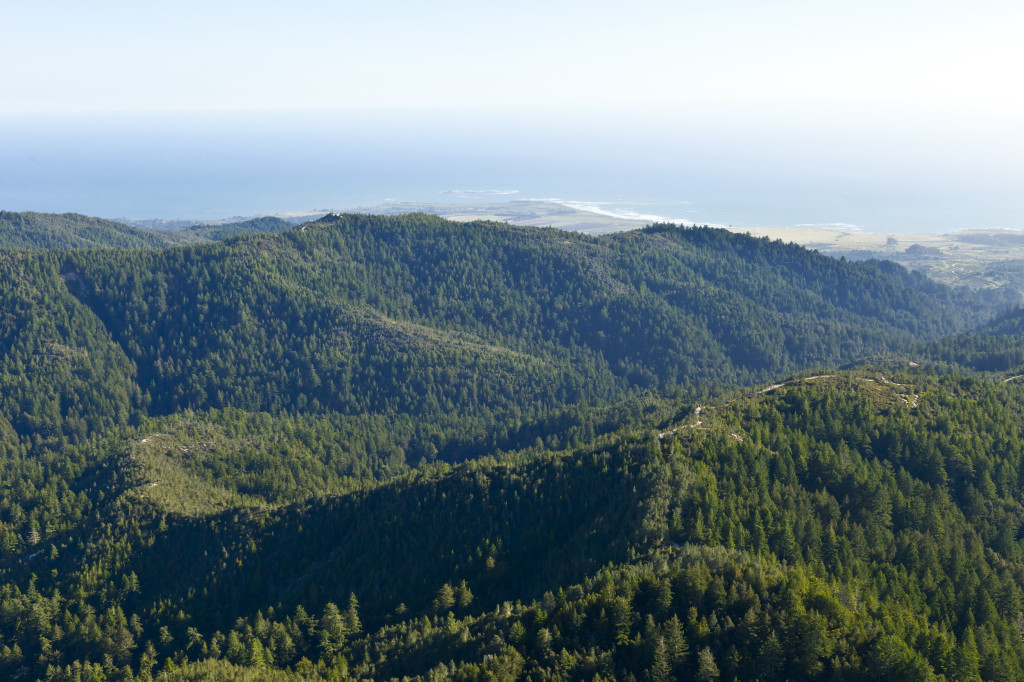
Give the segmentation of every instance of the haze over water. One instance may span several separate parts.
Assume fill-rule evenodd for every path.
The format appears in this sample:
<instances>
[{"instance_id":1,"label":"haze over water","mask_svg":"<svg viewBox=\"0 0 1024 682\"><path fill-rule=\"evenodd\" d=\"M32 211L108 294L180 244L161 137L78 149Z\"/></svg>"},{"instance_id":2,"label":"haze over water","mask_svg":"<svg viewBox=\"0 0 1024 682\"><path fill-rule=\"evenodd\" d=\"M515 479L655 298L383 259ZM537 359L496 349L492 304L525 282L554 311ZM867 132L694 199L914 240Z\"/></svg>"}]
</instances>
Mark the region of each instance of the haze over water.
<instances>
[{"instance_id":1,"label":"haze over water","mask_svg":"<svg viewBox=\"0 0 1024 682\"><path fill-rule=\"evenodd\" d=\"M1024 178L1019 145L1000 142L1000 125L979 126L977 133L951 137L931 120L887 119L883 126L862 113L825 119L810 111L804 119L784 118L767 111L642 111L620 107L565 110L559 112L425 109L395 113L367 110L113 114L6 114L0 117L0 209L82 213L109 218L209 219L325 209L344 209L398 201L449 203L549 199L620 215L747 227L819 226L876 232L945 232L974 228L1024 229L1024 198L1017 189Z\"/></svg>"}]
</instances>

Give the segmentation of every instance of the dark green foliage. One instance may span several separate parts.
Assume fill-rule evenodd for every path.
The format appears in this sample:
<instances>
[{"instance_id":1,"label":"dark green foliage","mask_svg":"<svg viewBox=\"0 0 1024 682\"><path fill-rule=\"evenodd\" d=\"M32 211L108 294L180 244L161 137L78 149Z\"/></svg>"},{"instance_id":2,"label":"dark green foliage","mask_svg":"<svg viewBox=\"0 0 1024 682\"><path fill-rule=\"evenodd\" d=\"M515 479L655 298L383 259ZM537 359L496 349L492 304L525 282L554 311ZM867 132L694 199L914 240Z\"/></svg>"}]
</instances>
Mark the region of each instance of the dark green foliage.
<instances>
[{"instance_id":1,"label":"dark green foliage","mask_svg":"<svg viewBox=\"0 0 1024 682\"><path fill-rule=\"evenodd\" d=\"M294 228L295 224L283 219L271 216L265 216L241 222L219 224L197 225L190 227L182 231L183 235L198 241L220 241L238 235L262 232L277 232Z\"/></svg>"},{"instance_id":2,"label":"dark green foliage","mask_svg":"<svg viewBox=\"0 0 1024 682\"><path fill-rule=\"evenodd\" d=\"M66 441L79 442L90 432L125 424L138 415L142 399L135 381L135 367L96 317L70 295L60 269L60 259L53 254L33 255L0 250L0 299L3 303L3 313L0 317L0 436L18 437L16 442L37 446L44 444L58 447Z\"/></svg>"},{"instance_id":3,"label":"dark green foliage","mask_svg":"<svg viewBox=\"0 0 1024 682\"><path fill-rule=\"evenodd\" d=\"M109 251L69 255L66 267L79 278L71 290L93 309L138 366L140 383L158 412L231 406L272 412L318 410L412 414L541 412L580 402L614 400L637 388L745 383L809 365L840 363L955 330L977 313L949 291L890 265L839 262L798 247L709 229L663 226L597 239L557 231L447 222L428 215L399 217L333 216L278 235L254 235L216 245L142 253Z\"/></svg>"},{"instance_id":4,"label":"dark green foliage","mask_svg":"<svg viewBox=\"0 0 1024 682\"><path fill-rule=\"evenodd\" d=\"M27 249L35 250L54 249L58 250L103 247L113 247L133 249L146 249L159 248L175 244L185 244L197 240L178 233L143 230L121 223L72 213L52 214L29 212L20 213L0 211L0 248Z\"/></svg>"},{"instance_id":5,"label":"dark green foliage","mask_svg":"<svg viewBox=\"0 0 1024 682\"><path fill-rule=\"evenodd\" d=\"M566 454L531 453L431 469L355 492L285 507L238 509L190 518L165 513L143 494L145 483L132 478L133 457L115 455L93 520L79 525L80 542L58 534L49 553L7 562L0 614L5 641L18 642L21 660L57 660L38 647L39 636L68 659L142 669L148 641L162 670L202 660L251 669L290 668L325 677L343 669L367 678L498 673L570 679L642 678L843 679L893 675L894 679L962 678L976 671L985 679L1017 679L1024 650L1017 627L1024 622L1024 510L1019 501L1024 392L1010 384L917 375L900 378L857 374L804 381L701 411L699 427L690 416L658 435L641 422Z\"/></svg>"},{"instance_id":6,"label":"dark green foliage","mask_svg":"<svg viewBox=\"0 0 1024 682\"><path fill-rule=\"evenodd\" d=\"M210 225L196 225L183 230L155 230L138 228L123 223L71 213L57 214L0 211L0 248L31 250L61 250L106 247L130 249L151 249L222 240L232 236L260 232L275 232L293 228L294 224L276 217L263 217L241 222Z\"/></svg>"},{"instance_id":7,"label":"dark green foliage","mask_svg":"<svg viewBox=\"0 0 1024 682\"><path fill-rule=\"evenodd\" d=\"M1017 308L1004 313L975 331L945 338L924 345L918 350L917 356L962 369L986 372L1013 372L1024 367L1024 310Z\"/></svg>"},{"instance_id":8,"label":"dark green foliage","mask_svg":"<svg viewBox=\"0 0 1024 682\"><path fill-rule=\"evenodd\" d=\"M1019 679L1024 677L1024 441L1024 388L989 377L857 371L798 378L753 394L723 388L789 370L893 351L926 353L918 343L981 319L972 301L889 264L834 261L796 247L709 229L663 226L597 239L556 231L446 222L432 217L333 216L294 230L229 238L225 243L162 250L0 251L0 678L7 679L604 679ZM986 369L1020 334L1009 316L983 334L939 342L929 350L946 362ZM232 230L282 228L266 222Z\"/></svg>"}]
</instances>

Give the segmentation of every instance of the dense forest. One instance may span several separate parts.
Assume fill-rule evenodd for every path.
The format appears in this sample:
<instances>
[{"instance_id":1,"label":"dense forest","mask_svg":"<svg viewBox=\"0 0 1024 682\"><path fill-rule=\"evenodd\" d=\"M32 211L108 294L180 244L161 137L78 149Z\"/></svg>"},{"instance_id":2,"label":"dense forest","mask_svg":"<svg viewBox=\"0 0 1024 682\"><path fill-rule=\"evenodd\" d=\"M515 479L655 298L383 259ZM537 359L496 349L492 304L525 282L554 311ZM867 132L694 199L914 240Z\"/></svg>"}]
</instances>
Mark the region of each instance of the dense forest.
<instances>
[{"instance_id":1,"label":"dense forest","mask_svg":"<svg viewBox=\"0 0 1024 682\"><path fill-rule=\"evenodd\" d=\"M906 359L918 356L927 359L933 363L940 363L948 370L963 372L1003 372L1024 366L1024 310L1018 307L1007 310L979 328L919 345L901 354Z\"/></svg>"},{"instance_id":2,"label":"dense forest","mask_svg":"<svg viewBox=\"0 0 1024 682\"><path fill-rule=\"evenodd\" d=\"M0 677L13 680L594 679L1021 679L1024 675L1024 394L1019 310L1001 314L976 293L949 290L890 263L834 260L792 245L710 229L665 225L600 237L490 223L453 223L428 216L331 216L289 230L270 224L184 246L126 243L96 250L80 244L0 250Z\"/></svg>"},{"instance_id":3,"label":"dense forest","mask_svg":"<svg viewBox=\"0 0 1024 682\"><path fill-rule=\"evenodd\" d=\"M411 403L465 404L466 399L443 393L457 383L430 376L442 367L479 368L463 381L479 394L468 401L491 408L526 395L543 407L618 396L632 388L746 383L815 364L847 362L879 350L899 348L915 340L937 338L982 319L988 308L970 294L958 294L887 263L842 263L798 247L709 229L686 229L665 225L598 239L562 232L473 223L459 224L424 215L400 217L333 216L282 234L253 236L201 247L147 252L113 251L69 253L60 269L77 298L91 308L138 366L141 384L159 411L233 405L279 412L313 400L312 389L332 402L321 407L346 412L379 411L386 401L413 410ZM346 388L367 382L391 384L356 396ZM527 386L487 380L503 371ZM370 368L374 377L355 376Z\"/></svg>"},{"instance_id":4,"label":"dense forest","mask_svg":"<svg viewBox=\"0 0 1024 682\"><path fill-rule=\"evenodd\" d=\"M50 249L60 250L86 248L109 247L132 249L147 249L216 241L232 236L260 232L274 232L292 228L293 224L277 217L263 217L238 222L207 225L199 224L179 230L140 229L123 223L71 213L57 214L0 211L0 248L41 250Z\"/></svg>"}]
</instances>

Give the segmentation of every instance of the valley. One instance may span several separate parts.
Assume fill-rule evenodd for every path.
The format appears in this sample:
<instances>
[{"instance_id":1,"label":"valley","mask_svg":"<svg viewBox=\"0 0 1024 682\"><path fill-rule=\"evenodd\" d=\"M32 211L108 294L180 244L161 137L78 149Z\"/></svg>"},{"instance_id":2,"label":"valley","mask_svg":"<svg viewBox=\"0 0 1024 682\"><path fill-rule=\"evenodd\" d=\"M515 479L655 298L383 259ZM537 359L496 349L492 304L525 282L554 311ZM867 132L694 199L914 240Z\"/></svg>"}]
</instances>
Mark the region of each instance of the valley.
<instances>
[{"instance_id":1,"label":"valley","mask_svg":"<svg viewBox=\"0 0 1024 682\"><path fill-rule=\"evenodd\" d=\"M947 286L887 261L838 260L804 247L713 228L663 225L599 235L416 213L392 216L333 214L294 227L266 220L179 242L146 241L183 232L134 231L83 216L5 216L8 242L0 254L0 674L10 680L449 679L1016 679L1024 675L1024 505L1024 384L1024 316L991 291Z\"/></svg>"}]
</instances>

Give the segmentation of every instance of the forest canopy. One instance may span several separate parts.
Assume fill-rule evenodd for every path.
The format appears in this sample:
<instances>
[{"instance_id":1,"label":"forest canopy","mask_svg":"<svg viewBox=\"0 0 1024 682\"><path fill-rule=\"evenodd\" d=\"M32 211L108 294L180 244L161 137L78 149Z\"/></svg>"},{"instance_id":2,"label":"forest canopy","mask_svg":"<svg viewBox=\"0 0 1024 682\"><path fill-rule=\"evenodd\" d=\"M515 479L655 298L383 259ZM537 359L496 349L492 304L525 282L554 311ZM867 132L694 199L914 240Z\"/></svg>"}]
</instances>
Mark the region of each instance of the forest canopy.
<instances>
[{"instance_id":1,"label":"forest canopy","mask_svg":"<svg viewBox=\"0 0 1024 682\"><path fill-rule=\"evenodd\" d=\"M1023 391L1019 310L988 321L997 310L976 293L948 289L891 263L838 261L794 245L703 227L665 225L600 237L490 223L456 223L420 214L397 217L334 215L290 229L274 222L205 235L205 243L171 246L133 241L91 249L70 240L0 249L0 677L13 680L442 679L1019 679L1024 676ZM31 217L63 236L112 226L82 217ZM3 213L0 220L25 226L26 214Z\"/></svg>"}]
</instances>

